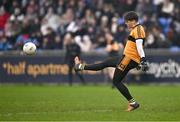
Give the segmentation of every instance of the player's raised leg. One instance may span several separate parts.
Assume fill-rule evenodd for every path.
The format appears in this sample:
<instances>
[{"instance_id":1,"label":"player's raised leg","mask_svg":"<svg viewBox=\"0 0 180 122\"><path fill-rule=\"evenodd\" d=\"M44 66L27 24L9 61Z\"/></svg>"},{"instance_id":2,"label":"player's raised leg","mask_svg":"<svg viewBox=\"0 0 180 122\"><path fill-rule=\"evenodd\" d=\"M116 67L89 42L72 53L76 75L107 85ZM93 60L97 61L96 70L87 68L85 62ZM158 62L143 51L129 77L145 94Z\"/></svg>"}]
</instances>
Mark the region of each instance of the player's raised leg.
<instances>
[{"instance_id":1,"label":"player's raised leg","mask_svg":"<svg viewBox=\"0 0 180 122\"><path fill-rule=\"evenodd\" d=\"M76 71L86 70L90 70L95 71L101 70L107 67L116 67L116 65L117 65L119 61L119 57L117 57L109 58L99 63L89 64L82 64L79 58L80 57L75 57L74 62L75 62L75 66L74 67Z\"/></svg>"}]
</instances>

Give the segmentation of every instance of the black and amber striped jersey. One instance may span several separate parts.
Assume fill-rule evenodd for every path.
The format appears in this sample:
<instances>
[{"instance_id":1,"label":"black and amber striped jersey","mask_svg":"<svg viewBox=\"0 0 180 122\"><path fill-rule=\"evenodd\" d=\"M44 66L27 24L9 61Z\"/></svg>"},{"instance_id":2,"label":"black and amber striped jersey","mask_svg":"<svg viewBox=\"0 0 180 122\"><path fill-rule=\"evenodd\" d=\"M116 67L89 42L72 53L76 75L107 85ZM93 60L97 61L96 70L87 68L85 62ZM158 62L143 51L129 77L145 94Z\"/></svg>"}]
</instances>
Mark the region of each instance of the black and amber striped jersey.
<instances>
[{"instance_id":1,"label":"black and amber striped jersey","mask_svg":"<svg viewBox=\"0 0 180 122\"><path fill-rule=\"evenodd\" d=\"M128 39L125 46L123 54L133 60L138 63L140 63L140 57L137 49L136 42L137 39L143 39L144 42L145 38L145 34L144 27L142 25L138 24L132 29L132 30L129 35L128 38Z\"/></svg>"}]
</instances>

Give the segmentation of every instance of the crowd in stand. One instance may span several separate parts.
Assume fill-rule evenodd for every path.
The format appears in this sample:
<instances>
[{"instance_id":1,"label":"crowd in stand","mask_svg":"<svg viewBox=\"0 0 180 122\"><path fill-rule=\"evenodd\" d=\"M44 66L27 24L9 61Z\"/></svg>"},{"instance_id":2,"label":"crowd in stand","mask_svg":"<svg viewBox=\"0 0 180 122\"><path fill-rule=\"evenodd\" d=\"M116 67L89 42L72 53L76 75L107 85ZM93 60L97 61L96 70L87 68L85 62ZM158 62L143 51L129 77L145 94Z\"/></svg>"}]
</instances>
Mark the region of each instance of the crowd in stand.
<instances>
[{"instance_id":1,"label":"crowd in stand","mask_svg":"<svg viewBox=\"0 0 180 122\"><path fill-rule=\"evenodd\" d=\"M146 31L146 38L145 47L150 48L173 48L175 47L180 48L180 0L0 0L0 50L21 50L24 43L28 41L33 41L38 47L38 49L64 49L68 43L64 37L70 32L73 36L75 41L81 48L82 52L87 52L91 50L95 50L99 51L107 47L107 42L105 37L105 33L110 33L114 38L113 40L117 42L122 49L127 37L128 32L124 23L123 18L123 14L127 11L135 11L139 14L140 18L140 23L145 27Z\"/></svg>"}]
</instances>

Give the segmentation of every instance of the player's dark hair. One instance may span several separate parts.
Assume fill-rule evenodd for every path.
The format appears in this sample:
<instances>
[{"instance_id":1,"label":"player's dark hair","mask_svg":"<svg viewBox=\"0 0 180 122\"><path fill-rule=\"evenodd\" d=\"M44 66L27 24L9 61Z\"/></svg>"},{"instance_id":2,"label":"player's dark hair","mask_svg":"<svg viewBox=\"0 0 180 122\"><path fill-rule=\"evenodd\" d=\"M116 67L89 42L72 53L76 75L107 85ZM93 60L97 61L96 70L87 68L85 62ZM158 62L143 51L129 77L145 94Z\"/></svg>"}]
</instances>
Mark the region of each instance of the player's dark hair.
<instances>
[{"instance_id":1,"label":"player's dark hair","mask_svg":"<svg viewBox=\"0 0 180 122\"><path fill-rule=\"evenodd\" d=\"M138 14L137 13L133 11L128 11L130 12L126 12L124 15L124 19L125 21L129 21L133 20L138 21Z\"/></svg>"}]
</instances>

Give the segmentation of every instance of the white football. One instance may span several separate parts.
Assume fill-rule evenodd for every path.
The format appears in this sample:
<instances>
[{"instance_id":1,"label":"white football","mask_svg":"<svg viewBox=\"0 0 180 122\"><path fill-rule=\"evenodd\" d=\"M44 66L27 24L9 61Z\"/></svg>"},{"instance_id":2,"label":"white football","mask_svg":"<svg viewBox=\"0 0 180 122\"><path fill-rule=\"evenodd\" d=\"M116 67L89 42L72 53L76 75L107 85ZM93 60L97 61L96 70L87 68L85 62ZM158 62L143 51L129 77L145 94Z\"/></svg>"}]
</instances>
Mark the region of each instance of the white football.
<instances>
[{"instance_id":1,"label":"white football","mask_svg":"<svg viewBox=\"0 0 180 122\"><path fill-rule=\"evenodd\" d=\"M32 55L35 54L36 50L36 45L35 44L31 42L28 42L24 44L23 48L23 52L28 55Z\"/></svg>"}]
</instances>

